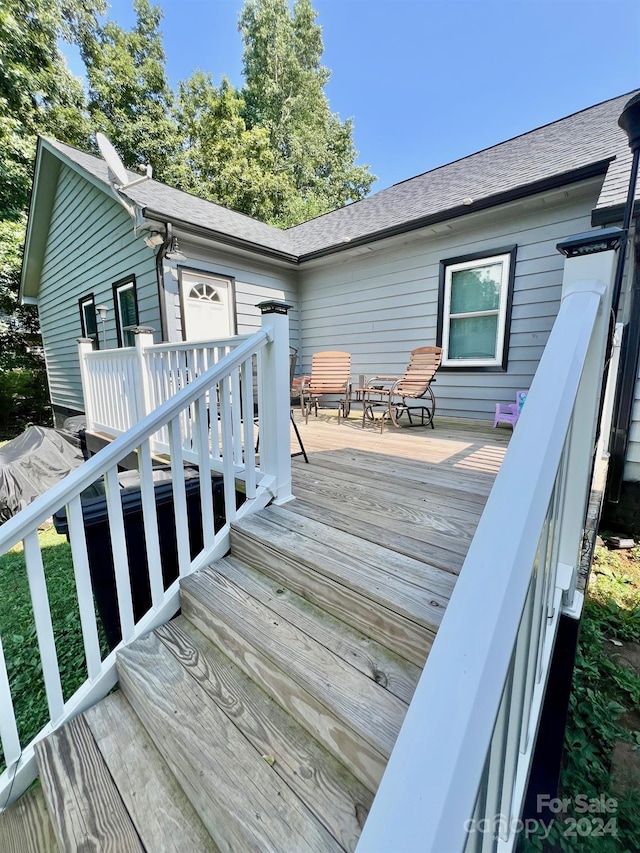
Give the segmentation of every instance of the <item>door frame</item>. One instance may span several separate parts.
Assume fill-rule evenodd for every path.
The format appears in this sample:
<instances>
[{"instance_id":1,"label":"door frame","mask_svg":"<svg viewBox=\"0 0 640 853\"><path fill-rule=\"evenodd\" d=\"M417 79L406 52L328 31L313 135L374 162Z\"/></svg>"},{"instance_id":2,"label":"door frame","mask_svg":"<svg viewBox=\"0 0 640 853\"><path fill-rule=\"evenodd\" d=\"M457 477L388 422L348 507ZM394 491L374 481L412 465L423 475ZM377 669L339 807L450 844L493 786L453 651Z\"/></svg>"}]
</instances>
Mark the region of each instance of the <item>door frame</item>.
<instances>
[{"instance_id":1,"label":"door frame","mask_svg":"<svg viewBox=\"0 0 640 853\"><path fill-rule=\"evenodd\" d=\"M186 342L189 339L186 337L185 306L183 283L183 273L221 279L228 283L229 293L230 316L231 336L237 335L237 314L235 277L205 269L195 267L178 265L178 288L181 317L181 332L182 340Z\"/></svg>"}]
</instances>

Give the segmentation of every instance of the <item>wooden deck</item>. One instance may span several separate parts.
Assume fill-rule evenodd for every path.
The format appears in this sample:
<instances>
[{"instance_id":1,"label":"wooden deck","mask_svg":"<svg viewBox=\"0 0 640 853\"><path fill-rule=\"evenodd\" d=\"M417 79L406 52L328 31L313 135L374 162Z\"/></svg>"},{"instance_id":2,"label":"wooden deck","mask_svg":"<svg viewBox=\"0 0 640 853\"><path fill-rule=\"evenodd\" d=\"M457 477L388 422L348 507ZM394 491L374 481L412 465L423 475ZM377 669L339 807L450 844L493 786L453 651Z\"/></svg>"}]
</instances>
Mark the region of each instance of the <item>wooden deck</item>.
<instances>
[{"instance_id":1,"label":"wooden deck","mask_svg":"<svg viewBox=\"0 0 640 853\"><path fill-rule=\"evenodd\" d=\"M253 514L232 525L230 555L182 581L181 615L118 653L119 690L39 744L37 751L42 786L0 817L0 850L15 853L59 850L178 851L255 850L286 853L353 853L450 596L511 433L437 418L436 429L362 429L355 413L345 422L327 414L298 425L310 460L293 459L294 502Z\"/></svg>"},{"instance_id":2,"label":"wooden deck","mask_svg":"<svg viewBox=\"0 0 640 853\"><path fill-rule=\"evenodd\" d=\"M310 417L306 426L298 411L293 413L310 460L307 466L301 456L293 458L293 490L296 500L287 509L452 573L458 574L512 434L511 429L492 429L489 424L436 417L436 429L418 427L398 429L391 426L382 433L372 426L361 427L361 414L352 411L349 419L338 424L334 413ZM294 439L292 449L298 449Z\"/></svg>"}]
</instances>

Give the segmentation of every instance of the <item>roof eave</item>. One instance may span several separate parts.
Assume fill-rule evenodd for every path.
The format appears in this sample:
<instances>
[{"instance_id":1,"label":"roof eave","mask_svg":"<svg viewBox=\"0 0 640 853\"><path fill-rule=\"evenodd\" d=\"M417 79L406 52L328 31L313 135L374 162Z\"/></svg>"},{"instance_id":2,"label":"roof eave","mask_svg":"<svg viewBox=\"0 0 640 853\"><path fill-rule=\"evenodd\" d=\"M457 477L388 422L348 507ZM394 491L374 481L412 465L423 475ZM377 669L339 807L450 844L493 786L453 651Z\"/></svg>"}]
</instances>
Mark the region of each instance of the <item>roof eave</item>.
<instances>
[{"instance_id":1,"label":"roof eave","mask_svg":"<svg viewBox=\"0 0 640 853\"><path fill-rule=\"evenodd\" d=\"M271 248L239 237L184 221L174 216L145 207L141 212L145 219L167 223L171 223L173 227L185 233L207 238L232 247L246 250L251 252L297 265L299 261L298 255Z\"/></svg>"},{"instance_id":2,"label":"roof eave","mask_svg":"<svg viewBox=\"0 0 640 853\"><path fill-rule=\"evenodd\" d=\"M591 220L592 227L599 227L623 222L625 205L624 203L617 204L604 207L596 208L592 211ZM640 217L640 199L635 199L632 217L635 218Z\"/></svg>"},{"instance_id":3,"label":"roof eave","mask_svg":"<svg viewBox=\"0 0 640 853\"><path fill-rule=\"evenodd\" d=\"M54 202L60 164L54 158L51 169L43 171L43 161L48 150L44 144L44 140L39 136L37 143L32 183L29 202L27 223L18 297L20 304L37 304L39 285L49 228L50 217Z\"/></svg>"},{"instance_id":4,"label":"roof eave","mask_svg":"<svg viewBox=\"0 0 640 853\"><path fill-rule=\"evenodd\" d=\"M349 240L307 253L302 253L299 257L300 264L388 238L396 236L445 221L462 217L466 215L538 194L605 174L609 165L614 158L609 157L582 167L487 197L479 200L470 205L461 205L446 209Z\"/></svg>"}]
</instances>

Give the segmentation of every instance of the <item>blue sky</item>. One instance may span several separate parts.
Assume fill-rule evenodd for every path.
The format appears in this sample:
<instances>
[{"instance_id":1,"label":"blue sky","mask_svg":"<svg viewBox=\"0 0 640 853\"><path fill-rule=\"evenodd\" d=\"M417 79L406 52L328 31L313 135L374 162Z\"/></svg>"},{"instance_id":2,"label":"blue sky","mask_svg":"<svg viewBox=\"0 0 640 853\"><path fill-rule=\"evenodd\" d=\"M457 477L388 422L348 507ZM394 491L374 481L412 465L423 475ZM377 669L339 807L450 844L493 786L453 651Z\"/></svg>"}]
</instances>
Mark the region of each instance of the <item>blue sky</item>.
<instances>
[{"instance_id":1,"label":"blue sky","mask_svg":"<svg viewBox=\"0 0 640 853\"><path fill-rule=\"evenodd\" d=\"M640 86L640 2L634 0L389 0L311 0L323 29L324 63L333 73L326 90L332 110L354 120L359 163L367 163L378 177L374 191L456 159ZM236 25L243 0L158 0L164 14L162 27L169 79L173 86L199 68L212 73L217 83L224 73L236 86L242 83L242 41ZM132 0L112 0L109 16L128 29L134 22ZM79 73L77 60L70 58L71 69Z\"/></svg>"}]
</instances>

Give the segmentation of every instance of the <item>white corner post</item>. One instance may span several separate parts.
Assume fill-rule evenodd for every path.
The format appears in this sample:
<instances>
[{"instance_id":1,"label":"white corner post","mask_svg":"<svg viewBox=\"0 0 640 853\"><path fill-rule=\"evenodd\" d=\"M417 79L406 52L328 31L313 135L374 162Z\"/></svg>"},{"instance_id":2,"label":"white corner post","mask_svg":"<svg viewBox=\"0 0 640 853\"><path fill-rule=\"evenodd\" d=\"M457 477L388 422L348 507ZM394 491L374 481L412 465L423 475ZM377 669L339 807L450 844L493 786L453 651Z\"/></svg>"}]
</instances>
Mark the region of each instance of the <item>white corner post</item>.
<instances>
[{"instance_id":1,"label":"white corner post","mask_svg":"<svg viewBox=\"0 0 640 853\"><path fill-rule=\"evenodd\" d=\"M87 354L93 352L93 341L89 338L79 338L77 341L79 362L85 415L86 419L86 428L88 432L94 429L94 413L91 389L86 360Z\"/></svg>"},{"instance_id":2,"label":"white corner post","mask_svg":"<svg viewBox=\"0 0 640 853\"><path fill-rule=\"evenodd\" d=\"M257 304L262 316L262 326L269 336L269 342L263 351L262 370L259 376L259 398L262 409L259 414L260 420L260 466L264 473L274 477L274 504L283 504L293 499L291 487L290 410L289 329L288 312L291 306L278 301L268 301Z\"/></svg>"},{"instance_id":3,"label":"white corner post","mask_svg":"<svg viewBox=\"0 0 640 853\"><path fill-rule=\"evenodd\" d=\"M570 584L563 597L564 608L572 608L580 563L585 519L596 452L605 364L610 344L609 338L611 310L617 251L625 251L621 241L623 234L620 228L613 228L577 235L558 245L558 249L566 256L562 292L562 303L575 301L579 311L579 293L592 292L599 296L600 304L581 378L568 439L566 473L559 524L561 532L559 544L558 563L571 569Z\"/></svg>"},{"instance_id":4,"label":"white corner post","mask_svg":"<svg viewBox=\"0 0 640 853\"><path fill-rule=\"evenodd\" d=\"M141 420L151 412L151 397L149 383L149 372L146 360L145 352L147 348L153 346L153 329L149 327L138 326L132 330L135 338L136 362L136 379L135 396L137 411L137 421Z\"/></svg>"}]
</instances>

